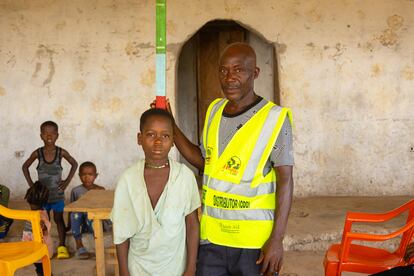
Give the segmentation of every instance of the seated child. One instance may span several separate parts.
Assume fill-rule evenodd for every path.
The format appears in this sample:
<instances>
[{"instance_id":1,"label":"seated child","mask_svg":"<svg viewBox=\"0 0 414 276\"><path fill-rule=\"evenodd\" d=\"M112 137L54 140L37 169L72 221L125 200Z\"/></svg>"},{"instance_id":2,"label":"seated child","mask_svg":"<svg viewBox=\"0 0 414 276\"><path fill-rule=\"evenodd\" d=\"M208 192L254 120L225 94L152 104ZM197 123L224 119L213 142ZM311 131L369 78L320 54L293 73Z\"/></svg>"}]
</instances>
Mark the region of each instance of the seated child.
<instances>
[{"instance_id":1,"label":"seated child","mask_svg":"<svg viewBox=\"0 0 414 276\"><path fill-rule=\"evenodd\" d=\"M27 191L25 197L26 201L29 203L31 210L40 210L41 228L43 233L43 237L44 241L48 248L50 259L53 255L53 243L50 234L51 224L49 220L49 217L46 211L41 209L48 201L49 193L48 189L37 180ZM31 222L26 220L23 231L22 241L32 241L33 239ZM42 263L34 263L37 275L43 276L43 270Z\"/></svg>"},{"instance_id":2,"label":"seated child","mask_svg":"<svg viewBox=\"0 0 414 276\"><path fill-rule=\"evenodd\" d=\"M140 120L140 131L138 135L138 143L144 151L145 159L139 161L124 171L117 184L111 217L113 226L120 275L195 275L196 261L199 239L199 224L197 214L197 209L200 205L200 199L197 184L193 173L185 165L168 158L168 154L173 144L173 119L170 113L161 109L150 109L143 113Z\"/></svg>"},{"instance_id":3,"label":"seated child","mask_svg":"<svg viewBox=\"0 0 414 276\"><path fill-rule=\"evenodd\" d=\"M13 223L13 219L5 217L0 215L0 241L2 241L6 236L9 230L12 223ZM0 205L7 207L8 205L10 192L8 188L5 186L0 184Z\"/></svg>"},{"instance_id":4,"label":"seated child","mask_svg":"<svg viewBox=\"0 0 414 276\"><path fill-rule=\"evenodd\" d=\"M87 218L87 213L77 212L70 213L69 222L73 235L75 239L77 251L77 257L80 259L89 259L89 253L84 246L82 242L82 232L88 232L93 233L92 221ZM95 189L102 190L105 188L94 183L97 176L98 176L95 164L89 161L86 161L80 165L79 170L79 176L82 184L73 188L71 192L70 198L70 202L73 202L77 200L88 191Z\"/></svg>"}]
</instances>

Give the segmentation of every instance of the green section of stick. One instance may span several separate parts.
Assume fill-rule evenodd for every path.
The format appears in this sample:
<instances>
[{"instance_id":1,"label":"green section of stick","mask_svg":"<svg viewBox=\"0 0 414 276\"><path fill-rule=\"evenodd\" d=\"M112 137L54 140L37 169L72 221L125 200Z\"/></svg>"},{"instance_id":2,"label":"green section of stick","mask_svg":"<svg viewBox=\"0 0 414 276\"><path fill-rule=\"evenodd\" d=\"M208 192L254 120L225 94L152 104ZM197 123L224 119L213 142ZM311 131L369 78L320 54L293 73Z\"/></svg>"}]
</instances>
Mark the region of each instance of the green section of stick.
<instances>
[{"instance_id":1,"label":"green section of stick","mask_svg":"<svg viewBox=\"0 0 414 276\"><path fill-rule=\"evenodd\" d=\"M162 53L162 54L166 53L166 0L156 0L156 53L158 54Z\"/></svg>"}]
</instances>

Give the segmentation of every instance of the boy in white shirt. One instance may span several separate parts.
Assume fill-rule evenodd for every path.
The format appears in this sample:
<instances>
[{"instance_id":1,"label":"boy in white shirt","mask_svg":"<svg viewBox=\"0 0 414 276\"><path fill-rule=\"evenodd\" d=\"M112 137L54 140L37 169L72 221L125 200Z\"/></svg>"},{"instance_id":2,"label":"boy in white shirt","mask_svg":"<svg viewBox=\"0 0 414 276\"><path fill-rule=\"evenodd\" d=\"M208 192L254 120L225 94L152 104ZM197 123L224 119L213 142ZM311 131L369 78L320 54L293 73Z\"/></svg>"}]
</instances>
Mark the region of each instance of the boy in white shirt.
<instances>
[{"instance_id":1,"label":"boy in white shirt","mask_svg":"<svg viewBox=\"0 0 414 276\"><path fill-rule=\"evenodd\" d=\"M185 165L168 158L168 154L173 144L173 119L170 113L161 109L150 109L143 113L140 120L140 131L138 135L138 144L141 145L145 154L145 158L129 168L122 174L117 184L111 218L113 222L114 236L119 263L120 275L195 275L197 254L199 239L199 223L197 215L197 209L200 205L199 193L194 174Z\"/></svg>"}]
</instances>

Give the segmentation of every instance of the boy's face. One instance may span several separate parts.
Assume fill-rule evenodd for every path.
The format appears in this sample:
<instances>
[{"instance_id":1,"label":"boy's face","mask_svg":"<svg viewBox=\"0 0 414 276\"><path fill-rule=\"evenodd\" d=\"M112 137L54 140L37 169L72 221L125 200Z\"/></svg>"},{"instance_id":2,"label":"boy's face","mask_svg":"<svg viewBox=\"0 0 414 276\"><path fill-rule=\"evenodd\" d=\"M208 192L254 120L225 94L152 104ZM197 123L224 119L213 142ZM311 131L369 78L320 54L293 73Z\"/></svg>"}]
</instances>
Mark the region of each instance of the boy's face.
<instances>
[{"instance_id":1,"label":"boy's face","mask_svg":"<svg viewBox=\"0 0 414 276\"><path fill-rule=\"evenodd\" d=\"M167 161L168 157L168 153L173 145L173 130L171 120L162 116L154 115L149 117L142 128L142 132L138 133L138 144L142 146L145 156L146 161L150 162L154 164L161 164Z\"/></svg>"},{"instance_id":2,"label":"boy's face","mask_svg":"<svg viewBox=\"0 0 414 276\"><path fill-rule=\"evenodd\" d=\"M96 168L90 166L86 166L81 169L79 173L79 176L83 185L86 187L91 187L94 183L95 180L97 176Z\"/></svg>"},{"instance_id":3,"label":"boy's face","mask_svg":"<svg viewBox=\"0 0 414 276\"><path fill-rule=\"evenodd\" d=\"M55 145L56 140L57 140L59 135L56 128L52 126L45 126L41 129L41 133L40 136L43 141L45 145Z\"/></svg>"}]
</instances>

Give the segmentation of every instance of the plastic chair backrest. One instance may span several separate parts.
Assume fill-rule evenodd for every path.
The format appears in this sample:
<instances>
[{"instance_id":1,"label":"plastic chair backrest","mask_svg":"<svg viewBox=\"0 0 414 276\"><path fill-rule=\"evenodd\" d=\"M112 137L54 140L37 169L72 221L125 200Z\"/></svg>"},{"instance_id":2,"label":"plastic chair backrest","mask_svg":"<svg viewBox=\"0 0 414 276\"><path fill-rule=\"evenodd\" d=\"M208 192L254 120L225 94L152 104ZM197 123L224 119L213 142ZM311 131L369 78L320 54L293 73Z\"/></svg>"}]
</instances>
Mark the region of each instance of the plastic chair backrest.
<instances>
[{"instance_id":1,"label":"plastic chair backrest","mask_svg":"<svg viewBox=\"0 0 414 276\"><path fill-rule=\"evenodd\" d=\"M7 208L1 205L0 206L0 215L2 215L5 217L11 218L19 220L26 220L30 221L32 226L33 240L34 241L41 243L43 242L43 235L40 226L40 211L24 210L15 210Z\"/></svg>"},{"instance_id":2,"label":"plastic chair backrest","mask_svg":"<svg viewBox=\"0 0 414 276\"><path fill-rule=\"evenodd\" d=\"M404 255L407 248L413 237L414 233L414 227L412 227L412 228L403 234L399 248L397 249L398 253L398 255ZM407 205L408 213L406 224L410 223L409 222L414 220L414 199L406 204ZM403 204L402 208L404 206Z\"/></svg>"},{"instance_id":3,"label":"plastic chair backrest","mask_svg":"<svg viewBox=\"0 0 414 276\"><path fill-rule=\"evenodd\" d=\"M379 241L384 241L398 236L402 234L401 240L399 246L394 253L402 258L403 258L408 245L412 239L414 234L414 200L412 200L395 209L386 213L376 214L362 213L348 212L345 223L341 244L340 265L346 263L348 259L349 249L352 240ZM373 222L375 223L388 221L398 216L404 212L408 212L406 223L399 229L389 234L384 235L360 233L351 233L352 223L355 222Z\"/></svg>"},{"instance_id":4,"label":"plastic chair backrest","mask_svg":"<svg viewBox=\"0 0 414 276\"><path fill-rule=\"evenodd\" d=\"M13 210L0 205L0 215L10 218L20 220L26 220L30 221L32 228L32 234L33 240L31 241L20 242L0 243L0 274L3 275L12 276L16 270L20 268L41 260L43 269L43 275L50 276L51 272L50 258L47 246L44 242L42 236L42 231L40 225L40 211L22 210Z\"/></svg>"}]
</instances>

